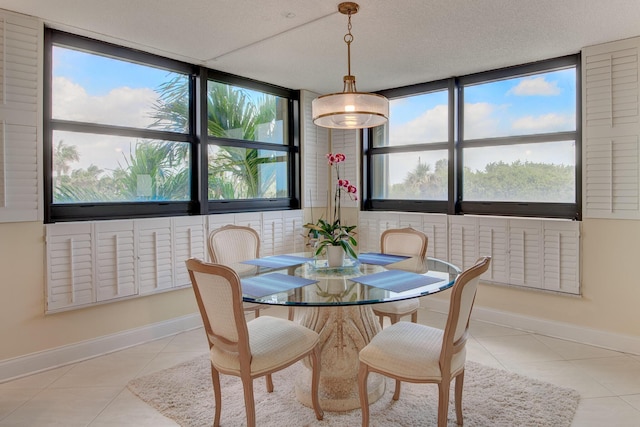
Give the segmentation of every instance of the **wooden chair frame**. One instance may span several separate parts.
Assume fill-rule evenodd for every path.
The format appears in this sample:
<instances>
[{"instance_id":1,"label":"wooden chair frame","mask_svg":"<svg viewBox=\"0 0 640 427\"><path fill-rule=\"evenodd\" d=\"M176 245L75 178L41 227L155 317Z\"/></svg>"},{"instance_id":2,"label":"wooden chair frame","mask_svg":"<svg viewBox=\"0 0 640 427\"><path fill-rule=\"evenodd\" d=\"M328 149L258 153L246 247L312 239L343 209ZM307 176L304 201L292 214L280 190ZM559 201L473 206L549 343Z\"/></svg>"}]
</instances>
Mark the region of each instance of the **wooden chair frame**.
<instances>
[{"instance_id":1,"label":"wooden chair frame","mask_svg":"<svg viewBox=\"0 0 640 427\"><path fill-rule=\"evenodd\" d=\"M389 253L387 246L387 238L396 235L412 235L418 237L421 241L421 246L418 253L403 253L398 255L408 255L425 257L428 244L428 237L423 233L410 227L405 228L395 229L386 229L381 235L380 239L381 253ZM407 312L397 313L385 310L384 305L373 305L372 308L375 315L379 317L380 326L383 327L383 322L385 316L390 318L391 324L395 324L404 316L410 315L412 323L417 323L417 308ZM386 303L390 305L394 303Z\"/></svg>"},{"instance_id":2,"label":"wooden chair frame","mask_svg":"<svg viewBox=\"0 0 640 427\"><path fill-rule=\"evenodd\" d=\"M463 424L462 405L462 397L464 378L464 363L458 371L451 372L451 363L453 356L464 349L468 336L469 321L475 298L475 292L465 322L465 328L459 339L454 342L456 330L459 323L461 313L461 300L463 292L467 284L488 270L491 257L480 257L474 266L464 271L457 279L452 289L449 312L444 332L439 361L441 380L418 380L414 378L394 375L382 370L375 369L360 361L358 379L359 393L362 411L362 426L367 427L369 423L369 406L367 390L367 379L370 372L376 372L395 379L395 388L393 400L398 400L400 393L400 385L402 381L417 383L437 383L439 391L438 406L438 427L447 427L450 382L455 378L455 402L456 420L459 426Z\"/></svg>"},{"instance_id":3,"label":"wooden chair frame","mask_svg":"<svg viewBox=\"0 0 640 427\"><path fill-rule=\"evenodd\" d=\"M242 295L239 276L230 268L223 265L205 263L196 259L186 260L186 265L191 279L198 307L202 318L210 349L214 346L231 353L238 353L240 368L240 376L243 386L247 422L247 426L255 427L255 404L253 388L253 380L262 376L266 376L267 391L272 392L274 388L271 374L283 369L308 356L312 366L312 384L311 389L312 405L318 420L322 420L323 412L320 406L318 396L320 373L320 349L318 344L307 352L299 355L295 360L290 360L287 364L275 366L267 372L263 372L257 375L251 375L251 364L252 356L249 344L249 333L242 305ZM214 333L207 314L207 308L201 294L194 272L220 276L225 279L231 284L233 305L233 311L238 337L237 341L231 341ZM214 366L212 361L211 371L215 403L215 414L213 426L218 427L220 423L221 413L221 388L219 374L238 375L236 372L224 370Z\"/></svg>"}]
</instances>

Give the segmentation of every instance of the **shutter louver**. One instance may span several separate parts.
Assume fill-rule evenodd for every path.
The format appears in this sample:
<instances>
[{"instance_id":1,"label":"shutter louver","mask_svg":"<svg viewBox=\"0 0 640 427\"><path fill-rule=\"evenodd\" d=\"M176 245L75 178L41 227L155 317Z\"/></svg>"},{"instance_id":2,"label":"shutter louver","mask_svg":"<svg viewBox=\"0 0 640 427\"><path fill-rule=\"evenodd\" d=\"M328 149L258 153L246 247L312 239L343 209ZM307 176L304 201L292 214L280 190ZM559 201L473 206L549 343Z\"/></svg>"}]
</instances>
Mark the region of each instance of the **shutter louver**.
<instances>
[{"instance_id":1,"label":"shutter louver","mask_svg":"<svg viewBox=\"0 0 640 427\"><path fill-rule=\"evenodd\" d=\"M446 215L432 214L428 214L423 217L423 222L422 231L427 235L429 240L428 242L427 255L430 256L441 259L448 259L449 248L448 237L448 220Z\"/></svg>"},{"instance_id":2,"label":"shutter louver","mask_svg":"<svg viewBox=\"0 0 640 427\"><path fill-rule=\"evenodd\" d=\"M585 48L582 55L583 82L583 213L585 218L640 219L640 151L639 147L640 125L640 87L638 75L640 67L639 62L640 38L634 38Z\"/></svg>"},{"instance_id":3,"label":"shutter louver","mask_svg":"<svg viewBox=\"0 0 640 427\"><path fill-rule=\"evenodd\" d=\"M0 103L0 222L36 221L42 219L41 180L41 156L42 150L39 138L40 117L41 111L39 105L40 90L39 83L40 55L42 39L42 25L38 20L6 12L0 12L0 21Z\"/></svg>"},{"instance_id":4,"label":"shutter louver","mask_svg":"<svg viewBox=\"0 0 640 427\"><path fill-rule=\"evenodd\" d=\"M284 241L280 252L276 252L277 254L302 252L311 248L305 248L305 239L304 237L306 229L303 228L303 216L302 211L298 210L294 211L283 211L284 235Z\"/></svg>"},{"instance_id":5,"label":"shutter louver","mask_svg":"<svg viewBox=\"0 0 640 427\"><path fill-rule=\"evenodd\" d=\"M449 246L450 250L449 260L453 263L464 270L472 266L478 258L477 247L477 222L475 218L461 216L463 217L453 217L449 218L450 242Z\"/></svg>"},{"instance_id":6,"label":"shutter louver","mask_svg":"<svg viewBox=\"0 0 640 427\"><path fill-rule=\"evenodd\" d=\"M203 217L197 216L189 216L185 217L177 217L172 219L173 240L175 281L173 283L174 288L191 284L190 279L185 263L186 260L192 258L205 259L206 245L206 235Z\"/></svg>"},{"instance_id":7,"label":"shutter louver","mask_svg":"<svg viewBox=\"0 0 640 427\"><path fill-rule=\"evenodd\" d=\"M303 181L302 185L303 191L302 198L305 208L317 208L326 207L330 196L328 187L329 175L329 170L325 156L329 151L329 129L320 127L313 124L311 107L312 101L317 95L307 91L302 91L301 100L303 111L302 129L303 135L303 167L304 173L302 177Z\"/></svg>"},{"instance_id":8,"label":"shutter louver","mask_svg":"<svg viewBox=\"0 0 640 427\"><path fill-rule=\"evenodd\" d=\"M281 212L265 212L263 215L263 221L262 228L263 232L261 246L262 256L269 256L279 254L283 252L285 244L284 241L284 222Z\"/></svg>"},{"instance_id":9,"label":"shutter louver","mask_svg":"<svg viewBox=\"0 0 640 427\"><path fill-rule=\"evenodd\" d=\"M95 223L96 257L96 273L97 301L103 301L137 294L135 278L135 259L134 228L133 221L111 221Z\"/></svg>"},{"instance_id":10,"label":"shutter louver","mask_svg":"<svg viewBox=\"0 0 640 427\"><path fill-rule=\"evenodd\" d=\"M340 178L349 180L350 183L357 186L358 178L357 145L357 133L353 130L345 130L331 129L331 137L332 153L344 153L347 159L339 164L340 170ZM342 207L354 208L358 208L359 204L357 200L353 200L344 191L341 202ZM335 173L331 171L331 186L329 190L330 195L332 198L337 184L335 181Z\"/></svg>"},{"instance_id":11,"label":"shutter louver","mask_svg":"<svg viewBox=\"0 0 640 427\"><path fill-rule=\"evenodd\" d=\"M171 220L169 219L154 219L150 220L136 220L135 224L138 252L138 276L139 290L140 294L146 294L162 290L170 289L173 285L173 272Z\"/></svg>"},{"instance_id":12,"label":"shutter louver","mask_svg":"<svg viewBox=\"0 0 640 427\"><path fill-rule=\"evenodd\" d=\"M64 308L82 306L94 302L93 287L93 259L92 228L90 223L85 224L50 224L45 227L46 237L47 292L47 311L53 311Z\"/></svg>"},{"instance_id":13,"label":"shutter louver","mask_svg":"<svg viewBox=\"0 0 640 427\"><path fill-rule=\"evenodd\" d=\"M491 262L488 271L481 277L485 280L506 283L508 280L508 259L507 254L508 236L508 220L504 219L498 219L478 218L478 256L491 256Z\"/></svg>"},{"instance_id":14,"label":"shutter louver","mask_svg":"<svg viewBox=\"0 0 640 427\"><path fill-rule=\"evenodd\" d=\"M536 221L518 220L511 220L509 227L509 276L508 283L516 285L542 289L541 269L542 261L542 236L541 223Z\"/></svg>"},{"instance_id":15,"label":"shutter louver","mask_svg":"<svg viewBox=\"0 0 640 427\"><path fill-rule=\"evenodd\" d=\"M579 277L580 251L579 239L580 235L580 223L545 223L543 236L544 242L544 289L576 294L580 294L580 281Z\"/></svg>"}]
</instances>

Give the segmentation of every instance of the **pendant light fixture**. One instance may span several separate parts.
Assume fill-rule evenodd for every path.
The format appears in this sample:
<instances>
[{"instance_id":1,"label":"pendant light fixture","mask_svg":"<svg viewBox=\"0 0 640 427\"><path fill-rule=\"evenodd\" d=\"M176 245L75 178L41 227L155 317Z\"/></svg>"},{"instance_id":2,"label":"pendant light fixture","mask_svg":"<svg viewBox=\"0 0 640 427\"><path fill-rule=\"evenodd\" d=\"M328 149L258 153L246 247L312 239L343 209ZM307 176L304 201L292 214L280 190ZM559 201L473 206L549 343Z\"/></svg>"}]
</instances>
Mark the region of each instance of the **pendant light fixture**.
<instances>
[{"instance_id":1,"label":"pendant light fixture","mask_svg":"<svg viewBox=\"0 0 640 427\"><path fill-rule=\"evenodd\" d=\"M344 85L342 93L334 93L320 96L312 101L312 116L314 124L323 127L339 129L357 129L374 127L385 123L388 118L389 107L388 100L383 96L376 94L357 92L355 76L351 75L350 56L350 46L353 39L351 32L351 16L359 11L359 4L352 2L343 2L338 5L338 11L343 14L348 15L348 31L344 38L347 48L348 75L344 76Z\"/></svg>"}]
</instances>

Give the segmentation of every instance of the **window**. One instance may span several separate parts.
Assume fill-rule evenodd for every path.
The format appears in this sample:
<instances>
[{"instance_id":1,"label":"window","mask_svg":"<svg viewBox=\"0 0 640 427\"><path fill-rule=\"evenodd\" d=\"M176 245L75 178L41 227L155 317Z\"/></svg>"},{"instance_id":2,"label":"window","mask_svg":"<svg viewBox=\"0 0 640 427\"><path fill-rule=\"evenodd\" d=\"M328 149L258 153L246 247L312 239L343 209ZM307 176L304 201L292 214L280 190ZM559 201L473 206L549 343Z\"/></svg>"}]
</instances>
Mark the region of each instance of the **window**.
<instances>
[{"instance_id":1,"label":"window","mask_svg":"<svg viewBox=\"0 0 640 427\"><path fill-rule=\"evenodd\" d=\"M296 170L298 161L297 114L298 96L297 92L62 32L47 29L46 33L45 82L45 174L46 222L198 214L221 212L299 208Z\"/></svg>"},{"instance_id":2,"label":"window","mask_svg":"<svg viewBox=\"0 0 640 427\"><path fill-rule=\"evenodd\" d=\"M372 209L393 209L426 211L446 209L449 183L449 150L451 109L448 82L438 82L413 87L409 96L404 95L405 89L384 93L390 98L390 111L388 123L371 131L367 159L369 182L365 204Z\"/></svg>"},{"instance_id":3,"label":"window","mask_svg":"<svg viewBox=\"0 0 640 427\"><path fill-rule=\"evenodd\" d=\"M442 82L384 91L390 98L390 123L364 134L367 186L364 207L370 210L406 210L455 214L481 214L550 217L580 219L579 107L579 59L576 55L452 79ZM433 89L434 85L443 87L440 91Z\"/></svg>"}]
</instances>

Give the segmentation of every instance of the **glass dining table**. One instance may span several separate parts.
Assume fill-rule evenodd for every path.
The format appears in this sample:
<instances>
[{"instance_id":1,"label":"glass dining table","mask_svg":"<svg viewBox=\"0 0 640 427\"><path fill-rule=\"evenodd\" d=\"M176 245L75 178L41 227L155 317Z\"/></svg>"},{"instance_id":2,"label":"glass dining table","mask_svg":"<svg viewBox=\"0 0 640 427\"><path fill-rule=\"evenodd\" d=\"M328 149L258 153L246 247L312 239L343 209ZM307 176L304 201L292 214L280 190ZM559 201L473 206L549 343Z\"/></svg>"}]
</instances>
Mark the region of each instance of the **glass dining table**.
<instances>
[{"instance_id":1,"label":"glass dining table","mask_svg":"<svg viewBox=\"0 0 640 427\"><path fill-rule=\"evenodd\" d=\"M277 255L230 265L241 278L244 302L283 306L294 308L296 321L319 333L321 342L321 364L320 403L325 411L346 411L360 407L357 385L358 353L380 330L380 325L370 306L375 304L425 296L440 292L451 287L461 272L459 268L445 261L434 258L408 257L374 253L360 254L358 260L347 258L340 267L328 267L326 259L315 259L309 252L286 255ZM311 407L310 389L311 377L309 366L305 363L306 368L296 380L296 398L304 404ZM379 375L370 375L368 384L369 402L373 402L380 398L385 390L385 379Z\"/></svg>"}]
</instances>

